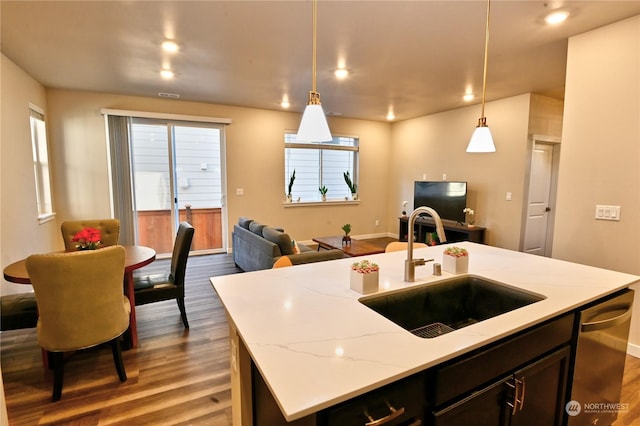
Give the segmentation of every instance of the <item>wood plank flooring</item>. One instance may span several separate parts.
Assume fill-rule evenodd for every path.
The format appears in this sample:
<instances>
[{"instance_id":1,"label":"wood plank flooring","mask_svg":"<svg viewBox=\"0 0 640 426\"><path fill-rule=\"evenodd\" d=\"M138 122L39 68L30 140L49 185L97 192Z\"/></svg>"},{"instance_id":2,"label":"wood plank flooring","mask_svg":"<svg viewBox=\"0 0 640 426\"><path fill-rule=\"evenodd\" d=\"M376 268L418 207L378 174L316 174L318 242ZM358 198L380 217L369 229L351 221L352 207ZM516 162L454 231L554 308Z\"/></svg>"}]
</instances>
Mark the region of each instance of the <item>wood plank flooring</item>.
<instances>
[{"instance_id":1,"label":"wood plank flooring","mask_svg":"<svg viewBox=\"0 0 640 426\"><path fill-rule=\"evenodd\" d=\"M231 404L228 331L224 310L209 282L208 277L241 272L234 265L229 254L190 257L187 270L186 305L191 328L187 331L183 328L175 301L162 302L137 307L140 347L122 353L129 381L119 383L109 347L101 347L74 354L66 363L62 400L56 403L51 402L52 373L43 369L34 329L0 332L0 356L10 425L108 425L115 424L138 425L200 425L223 426L231 425ZM640 359L627 356L621 402L629 405L629 410L620 414L615 426L640 425ZM168 267L169 259L155 261L147 270L153 271ZM384 244L388 239L381 239L377 243Z\"/></svg>"},{"instance_id":2,"label":"wood plank flooring","mask_svg":"<svg viewBox=\"0 0 640 426\"><path fill-rule=\"evenodd\" d=\"M52 373L42 368L40 349L37 344L35 329L7 331L0 334L2 370L10 425L44 425L49 424L94 425L124 424L131 425L161 425L170 424L227 426L231 424L231 395L230 388L228 326L223 308L208 280L210 276L241 272L233 263L230 254L190 257L187 271L186 303L190 329L185 331L175 301L160 302L137 307L139 347L122 353L129 380L124 383L119 382L108 345L76 353L66 362L62 399L57 403L51 403ZM168 267L169 259L156 261L148 267L149 272Z\"/></svg>"}]
</instances>

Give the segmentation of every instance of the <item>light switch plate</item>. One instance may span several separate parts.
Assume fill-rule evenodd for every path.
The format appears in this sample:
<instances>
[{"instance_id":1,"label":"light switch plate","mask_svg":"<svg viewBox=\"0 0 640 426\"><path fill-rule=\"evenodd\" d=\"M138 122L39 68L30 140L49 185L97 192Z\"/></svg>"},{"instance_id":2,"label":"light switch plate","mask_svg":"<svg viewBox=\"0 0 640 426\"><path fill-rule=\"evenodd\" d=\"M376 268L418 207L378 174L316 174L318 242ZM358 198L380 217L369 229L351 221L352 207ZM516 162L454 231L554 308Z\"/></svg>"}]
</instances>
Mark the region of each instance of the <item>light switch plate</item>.
<instances>
[{"instance_id":1,"label":"light switch plate","mask_svg":"<svg viewBox=\"0 0 640 426\"><path fill-rule=\"evenodd\" d=\"M596 205L595 210L595 219L599 220L620 221L620 206L600 205Z\"/></svg>"}]
</instances>

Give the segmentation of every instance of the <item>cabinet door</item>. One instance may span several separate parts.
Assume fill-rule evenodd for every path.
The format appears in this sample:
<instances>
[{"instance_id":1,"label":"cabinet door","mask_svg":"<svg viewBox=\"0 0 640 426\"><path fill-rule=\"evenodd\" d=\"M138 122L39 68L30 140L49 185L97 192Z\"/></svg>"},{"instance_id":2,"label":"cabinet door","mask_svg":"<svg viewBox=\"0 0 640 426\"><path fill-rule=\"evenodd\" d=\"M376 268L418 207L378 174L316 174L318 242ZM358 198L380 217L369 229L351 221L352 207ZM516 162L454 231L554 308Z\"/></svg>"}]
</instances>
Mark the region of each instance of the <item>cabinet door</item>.
<instances>
[{"instance_id":1,"label":"cabinet door","mask_svg":"<svg viewBox=\"0 0 640 426\"><path fill-rule=\"evenodd\" d=\"M514 376L517 381L515 392L515 407L512 411L513 415L511 421L511 426L518 426L561 425L564 415L565 395L570 347L565 347L516 372Z\"/></svg>"},{"instance_id":2,"label":"cabinet door","mask_svg":"<svg viewBox=\"0 0 640 426\"><path fill-rule=\"evenodd\" d=\"M433 414L433 426L499 426L508 424L509 407L507 406L506 401L512 399L512 392L508 384L514 378L511 376L504 378L481 390L472 394L466 398Z\"/></svg>"}]
</instances>

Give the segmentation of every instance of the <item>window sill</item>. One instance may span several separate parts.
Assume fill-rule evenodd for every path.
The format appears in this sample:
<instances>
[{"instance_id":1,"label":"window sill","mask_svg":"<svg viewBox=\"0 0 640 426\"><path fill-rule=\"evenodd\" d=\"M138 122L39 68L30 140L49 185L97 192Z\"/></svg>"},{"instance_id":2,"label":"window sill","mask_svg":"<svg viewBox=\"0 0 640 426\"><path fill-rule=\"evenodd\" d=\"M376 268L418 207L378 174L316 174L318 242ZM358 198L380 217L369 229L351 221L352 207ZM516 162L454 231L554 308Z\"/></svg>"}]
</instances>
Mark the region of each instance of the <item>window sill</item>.
<instances>
[{"instance_id":1,"label":"window sill","mask_svg":"<svg viewBox=\"0 0 640 426\"><path fill-rule=\"evenodd\" d=\"M284 201L282 205L286 208L301 207L324 206L350 205L358 205L360 202L360 200L329 200L325 201L312 201L304 202L306 201L295 202L297 201L290 202Z\"/></svg>"},{"instance_id":2,"label":"window sill","mask_svg":"<svg viewBox=\"0 0 640 426\"><path fill-rule=\"evenodd\" d=\"M56 213L54 212L49 213L43 214L38 216L38 221L40 225L41 225L50 221L54 220L55 218Z\"/></svg>"}]
</instances>

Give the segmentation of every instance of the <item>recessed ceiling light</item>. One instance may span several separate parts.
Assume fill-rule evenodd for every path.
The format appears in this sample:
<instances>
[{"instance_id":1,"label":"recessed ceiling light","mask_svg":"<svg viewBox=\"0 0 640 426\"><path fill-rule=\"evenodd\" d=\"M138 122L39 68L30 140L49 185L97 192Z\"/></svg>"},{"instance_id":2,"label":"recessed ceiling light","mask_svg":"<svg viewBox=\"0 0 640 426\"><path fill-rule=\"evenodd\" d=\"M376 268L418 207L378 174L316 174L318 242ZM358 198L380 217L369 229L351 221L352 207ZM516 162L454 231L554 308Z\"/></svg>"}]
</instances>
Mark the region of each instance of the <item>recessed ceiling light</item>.
<instances>
[{"instance_id":1,"label":"recessed ceiling light","mask_svg":"<svg viewBox=\"0 0 640 426\"><path fill-rule=\"evenodd\" d=\"M394 115L393 109L390 108L386 117L387 120L390 121L391 121L395 119L395 113Z\"/></svg>"},{"instance_id":2,"label":"recessed ceiling light","mask_svg":"<svg viewBox=\"0 0 640 426\"><path fill-rule=\"evenodd\" d=\"M281 103L281 107L286 109L290 107L290 103L287 95L283 96Z\"/></svg>"},{"instance_id":3,"label":"recessed ceiling light","mask_svg":"<svg viewBox=\"0 0 640 426\"><path fill-rule=\"evenodd\" d=\"M167 79L172 79L175 75L173 71L167 69L163 69L160 73L162 78Z\"/></svg>"},{"instance_id":4,"label":"recessed ceiling light","mask_svg":"<svg viewBox=\"0 0 640 426\"><path fill-rule=\"evenodd\" d=\"M343 68L338 68L340 69L336 69L334 73L337 78L339 79L343 79L347 77L349 73L349 72L347 69Z\"/></svg>"},{"instance_id":5,"label":"recessed ceiling light","mask_svg":"<svg viewBox=\"0 0 640 426\"><path fill-rule=\"evenodd\" d=\"M475 99L475 98L474 94L470 93L468 93L463 96L463 100L466 102L470 102Z\"/></svg>"},{"instance_id":6,"label":"recessed ceiling light","mask_svg":"<svg viewBox=\"0 0 640 426\"><path fill-rule=\"evenodd\" d=\"M555 11L549 14L545 17L545 21L546 23L551 25L555 25L559 24L563 22L567 19L569 15L569 11L565 11L559 10L560 11Z\"/></svg>"},{"instance_id":7,"label":"recessed ceiling light","mask_svg":"<svg viewBox=\"0 0 640 426\"><path fill-rule=\"evenodd\" d=\"M169 52L177 52L179 49L177 43L171 40L167 40L162 43L162 47L164 51Z\"/></svg>"}]
</instances>

